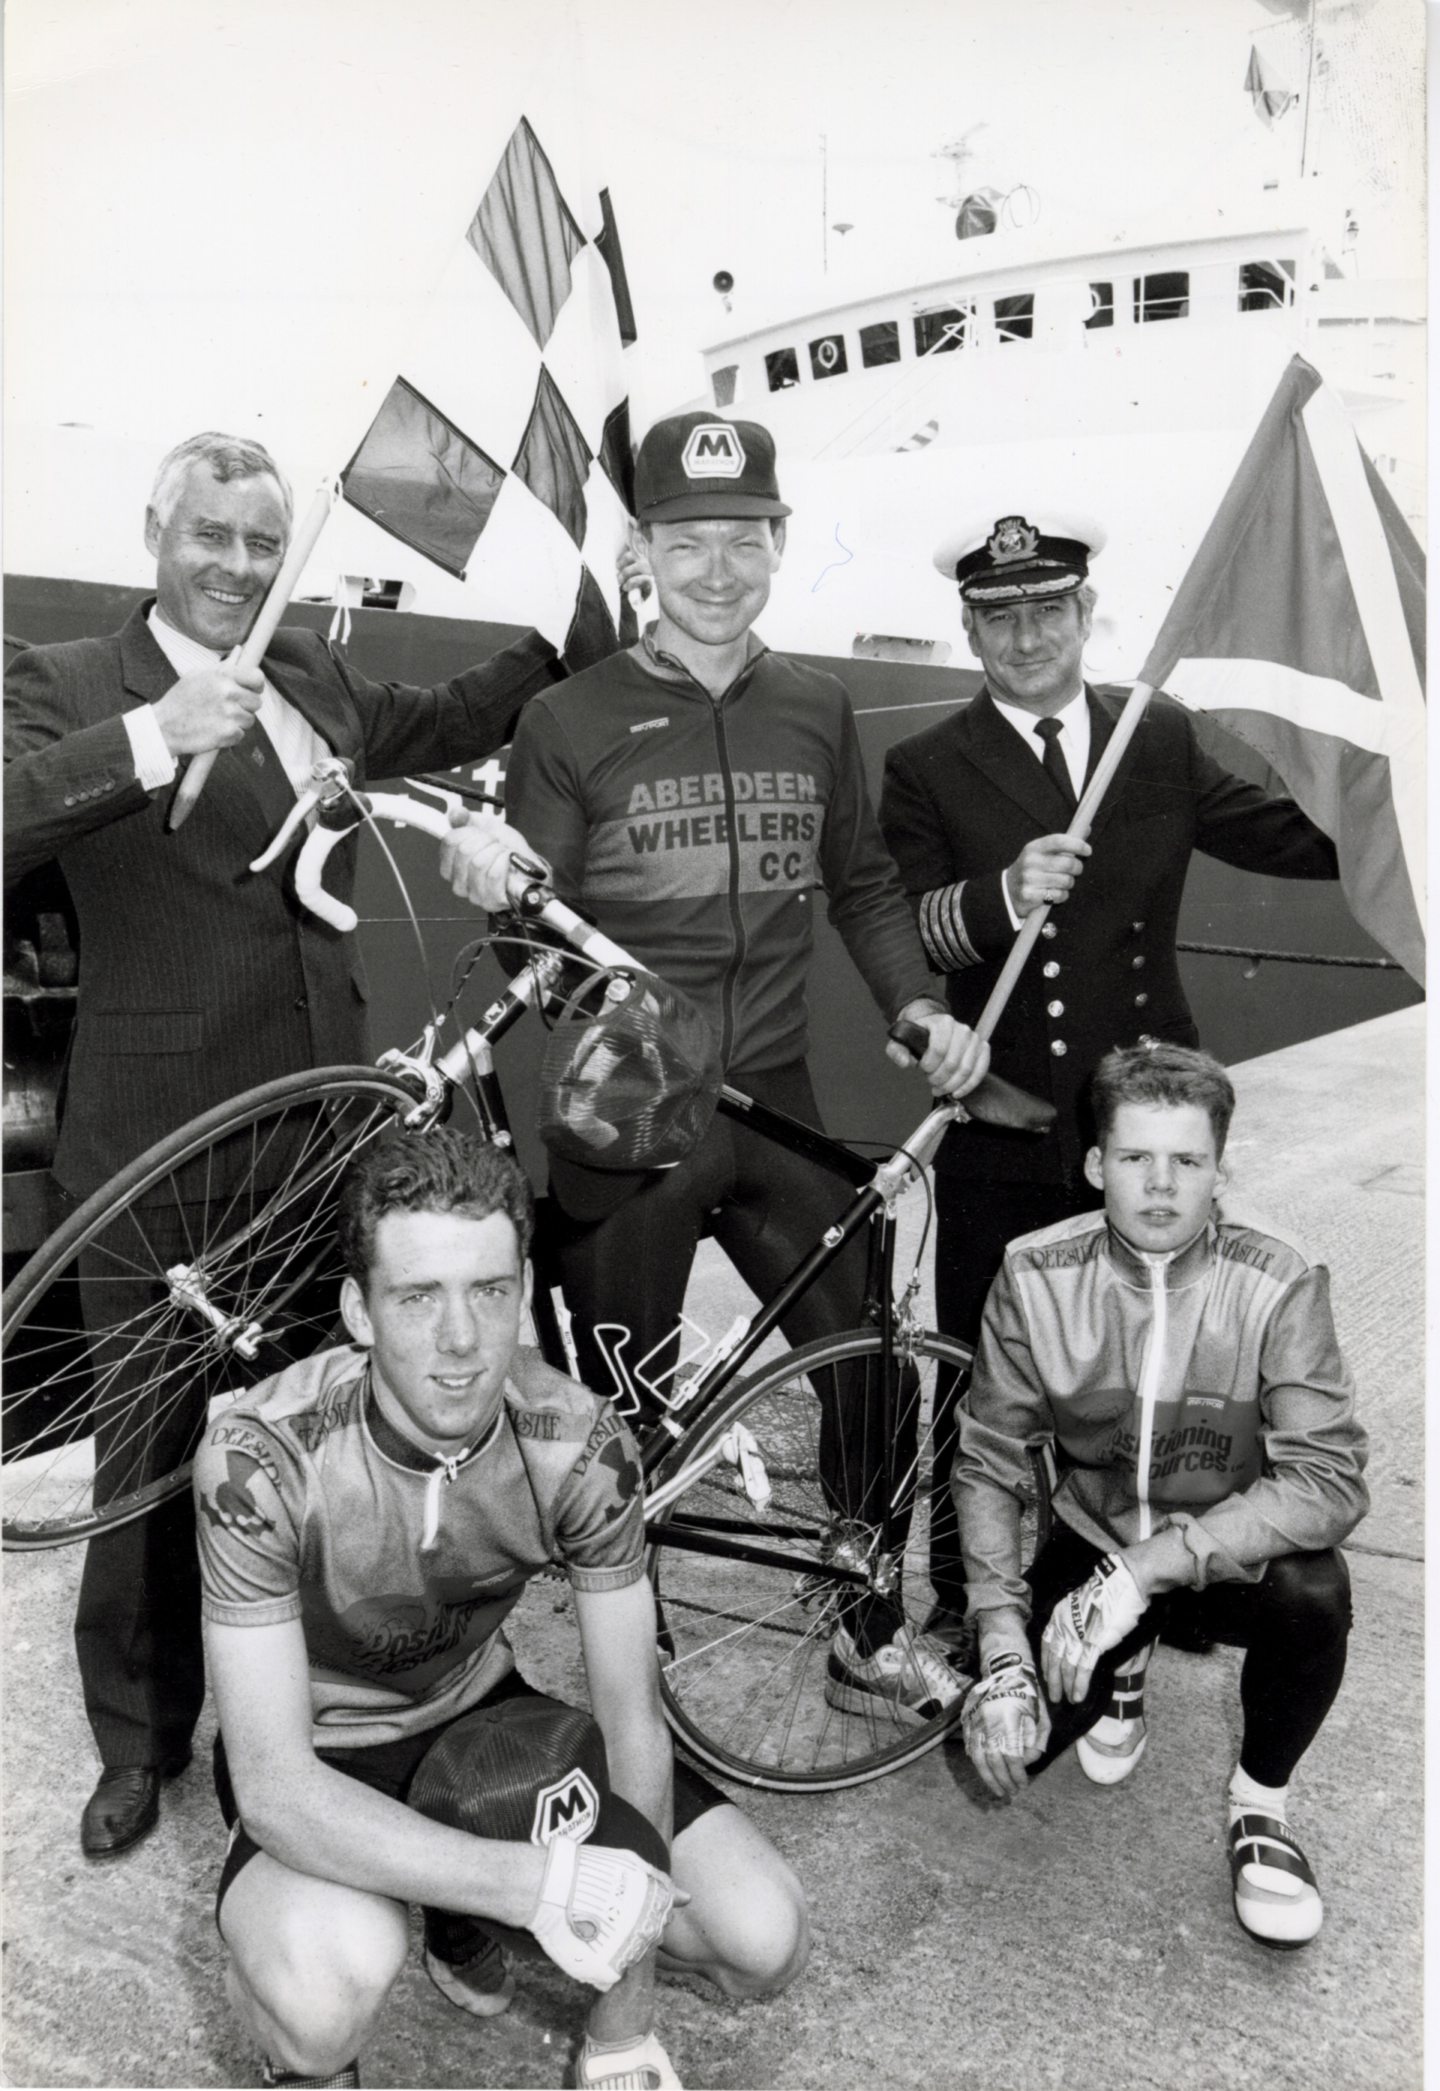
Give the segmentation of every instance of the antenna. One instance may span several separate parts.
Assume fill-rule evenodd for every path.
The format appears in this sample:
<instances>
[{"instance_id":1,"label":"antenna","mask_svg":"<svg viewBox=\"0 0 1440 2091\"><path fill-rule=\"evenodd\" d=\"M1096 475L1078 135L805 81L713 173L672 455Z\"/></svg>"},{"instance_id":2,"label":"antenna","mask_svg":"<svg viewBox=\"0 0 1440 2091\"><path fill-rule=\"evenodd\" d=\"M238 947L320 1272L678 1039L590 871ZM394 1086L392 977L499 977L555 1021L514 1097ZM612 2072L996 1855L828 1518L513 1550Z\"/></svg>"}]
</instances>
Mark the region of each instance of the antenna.
<instances>
[{"instance_id":1,"label":"antenna","mask_svg":"<svg viewBox=\"0 0 1440 2091\"><path fill-rule=\"evenodd\" d=\"M827 134L820 134L822 195L821 200L822 239L822 273L828 274L828 141Z\"/></svg>"},{"instance_id":2,"label":"antenna","mask_svg":"<svg viewBox=\"0 0 1440 2091\"><path fill-rule=\"evenodd\" d=\"M1311 98L1315 65L1316 37L1316 0L1310 0L1309 15L1309 46L1301 152L1300 176L1303 181L1307 166L1306 158L1310 120Z\"/></svg>"}]
</instances>

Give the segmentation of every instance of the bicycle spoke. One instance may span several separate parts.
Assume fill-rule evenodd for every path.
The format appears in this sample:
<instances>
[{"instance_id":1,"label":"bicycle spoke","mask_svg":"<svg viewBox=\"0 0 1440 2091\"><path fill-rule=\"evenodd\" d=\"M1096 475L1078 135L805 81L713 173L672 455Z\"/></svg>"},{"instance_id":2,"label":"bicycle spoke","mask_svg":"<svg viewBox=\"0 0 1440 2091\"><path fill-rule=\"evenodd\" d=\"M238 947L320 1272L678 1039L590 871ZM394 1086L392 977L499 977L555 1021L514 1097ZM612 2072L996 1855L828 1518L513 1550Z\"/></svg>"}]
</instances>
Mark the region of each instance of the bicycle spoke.
<instances>
[{"instance_id":1,"label":"bicycle spoke","mask_svg":"<svg viewBox=\"0 0 1440 2091\"><path fill-rule=\"evenodd\" d=\"M6 1546L52 1544L118 1523L187 1485L189 1459L210 1399L242 1389L336 1336L340 1277L333 1227L338 1184L355 1153L411 1107L404 1087L367 1069L283 1078L196 1122L150 1152L76 1213L6 1291L3 1507Z\"/></svg>"},{"instance_id":2,"label":"bicycle spoke","mask_svg":"<svg viewBox=\"0 0 1440 2091\"><path fill-rule=\"evenodd\" d=\"M689 1749L720 1770L761 1785L819 1787L851 1784L908 1761L942 1739L958 1711L960 1679L946 1680L941 1700L927 1697L928 1683L896 1653L877 1664L874 1651L912 1647L935 1602L930 1563L931 1499L938 1394L966 1363L966 1354L932 1337L889 1360L890 1386L878 1331L823 1341L756 1373L696 1423L655 1475L649 1565L663 1615L662 1684L668 1716ZM738 1424L749 1436L752 1494L719 1446Z\"/></svg>"}]
</instances>

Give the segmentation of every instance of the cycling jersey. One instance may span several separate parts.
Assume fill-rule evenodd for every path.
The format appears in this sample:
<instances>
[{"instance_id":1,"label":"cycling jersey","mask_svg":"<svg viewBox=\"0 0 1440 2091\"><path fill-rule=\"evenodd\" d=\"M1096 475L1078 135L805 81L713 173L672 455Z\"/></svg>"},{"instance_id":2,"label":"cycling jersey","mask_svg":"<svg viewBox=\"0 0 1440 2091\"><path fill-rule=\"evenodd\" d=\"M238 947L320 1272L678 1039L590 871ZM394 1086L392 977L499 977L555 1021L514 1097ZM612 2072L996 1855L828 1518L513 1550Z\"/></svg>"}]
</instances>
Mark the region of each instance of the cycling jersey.
<instances>
[{"instance_id":1,"label":"cycling jersey","mask_svg":"<svg viewBox=\"0 0 1440 2091\"><path fill-rule=\"evenodd\" d=\"M932 987L924 951L869 801L849 697L838 679L769 652L752 638L752 653L734 683L716 699L678 662L642 641L526 706L507 771L507 816L552 866L559 895L592 911L603 930L698 1004L712 1025L728 1072L775 1069L798 1062L806 1050L805 982L813 938L811 892L823 887L830 915L887 1022Z\"/></svg>"},{"instance_id":2,"label":"cycling jersey","mask_svg":"<svg viewBox=\"0 0 1440 2091\"><path fill-rule=\"evenodd\" d=\"M1193 1583L1258 1581L1270 1558L1338 1545L1366 1512L1366 1436L1355 1418L1353 1382L1333 1329L1326 1271L1293 1245L1249 1225L1220 1220L1182 1249L1165 1255L1137 1252L1095 1211L1025 1236L1011 1244L987 1302L971 1385L962 1409L954 1483L972 1612L1021 1649L1030 1599L1019 1573L1015 1490L1029 1486L1026 1448L1052 1442L1061 1474L1053 1505L1062 1519L1102 1551L1131 1545L1168 1526L1180 1528L1193 1563Z\"/></svg>"},{"instance_id":3,"label":"cycling jersey","mask_svg":"<svg viewBox=\"0 0 1440 2091\"><path fill-rule=\"evenodd\" d=\"M531 1576L555 1561L579 1590L622 1589L643 1575L639 1460L633 1442L612 1408L523 1348L515 1353L500 1410L478 1444L451 1460L438 1458L401 1435L380 1410L370 1388L367 1352L343 1345L285 1370L212 1418L193 1470L205 1618L220 1625L262 1625L301 1618L309 1657L315 1744L328 1750L388 1742L434 1727L485 1698L514 1668L502 1625Z\"/></svg>"}]
</instances>

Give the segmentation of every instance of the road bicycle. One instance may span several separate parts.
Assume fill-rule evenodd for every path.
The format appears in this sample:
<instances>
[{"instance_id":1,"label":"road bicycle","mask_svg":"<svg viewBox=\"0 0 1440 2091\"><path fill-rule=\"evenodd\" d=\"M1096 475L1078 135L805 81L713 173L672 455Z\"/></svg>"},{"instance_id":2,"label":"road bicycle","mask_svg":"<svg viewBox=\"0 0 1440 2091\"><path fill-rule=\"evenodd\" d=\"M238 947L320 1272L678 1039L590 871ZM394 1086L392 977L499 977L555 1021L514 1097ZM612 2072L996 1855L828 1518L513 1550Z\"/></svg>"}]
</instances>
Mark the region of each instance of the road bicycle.
<instances>
[{"instance_id":1,"label":"road bicycle","mask_svg":"<svg viewBox=\"0 0 1440 2091\"><path fill-rule=\"evenodd\" d=\"M920 1325L919 1260L895 1297L896 1202L917 1183L961 1108L1038 1128L1045 1108L989 1082L984 1103L936 1103L902 1147L880 1163L725 1084L717 1108L843 1179L853 1195L776 1294L712 1345L689 1324L677 1361L658 1382L616 1352L620 1400L641 1427L649 1573L658 1601L665 1714L683 1745L709 1767L743 1783L800 1791L852 1786L902 1766L939 1744L957 1720L960 1700L918 1719L895 1692L847 1693L831 1658L837 1629L876 1607L902 1637L920 1633L936 1598L929 1565L950 1409L972 1361L967 1347ZM412 1052L385 1052L376 1063L300 1072L265 1083L198 1117L149 1150L76 1208L4 1291L3 1546L14 1551L56 1546L118 1526L189 1485L189 1461L208 1409L335 1339L339 1271L333 1224L337 1186L352 1158L393 1125L420 1136L452 1111L468 1111L485 1139L512 1142L492 1048L529 1007L555 1010L576 954L612 998L631 992L636 962L552 895L538 867L515 860L508 896L526 937L523 964L475 1024L442 1053L438 1018ZM318 818L296 861L299 897L341 931L356 920L320 883L327 854L361 822L384 818L444 839L455 799L353 791L341 763L322 763L263 864L313 810ZM790 1308L858 1233L869 1243L863 1322L748 1369ZM1046 1535L1050 1477L1037 1461L1025 1510L1027 1560ZM545 1284L536 1285L537 1339L554 1362L564 1361L562 1326Z\"/></svg>"}]
</instances>

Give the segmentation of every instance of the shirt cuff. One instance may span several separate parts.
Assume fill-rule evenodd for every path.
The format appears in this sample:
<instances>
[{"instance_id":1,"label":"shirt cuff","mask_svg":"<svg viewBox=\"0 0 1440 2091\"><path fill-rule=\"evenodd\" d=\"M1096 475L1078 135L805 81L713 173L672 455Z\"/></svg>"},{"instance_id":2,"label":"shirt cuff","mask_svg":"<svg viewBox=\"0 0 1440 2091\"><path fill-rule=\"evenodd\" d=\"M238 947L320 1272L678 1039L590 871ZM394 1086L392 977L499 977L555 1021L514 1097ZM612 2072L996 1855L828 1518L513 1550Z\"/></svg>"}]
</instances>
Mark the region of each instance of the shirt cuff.
<instances>
[{"instance_id":1,"label":"shirt cuff","mask_svg":"<svg viewBox=\"0 0 1440 2091\"><path fill-rule=\"evenodd\" d=\"M1012 903L1006 876L1003 870L1000 876L1000 889L1005 909L1013 931L1018 932L1022 925L1022 919Z\"/></svg>"},{"instance_id":2,"label":"shirt cuff","mask_svg":"<svg viewBox=\"0 0 1440 2091\"><path fill-rule=\"evenodd\" d=\"M167 745L152 704L147 704L123 714L122 719L130 745L138 782L147 790L154 790L168 785L175 779L178 765Z\"/></svg>"}]
</instances>

